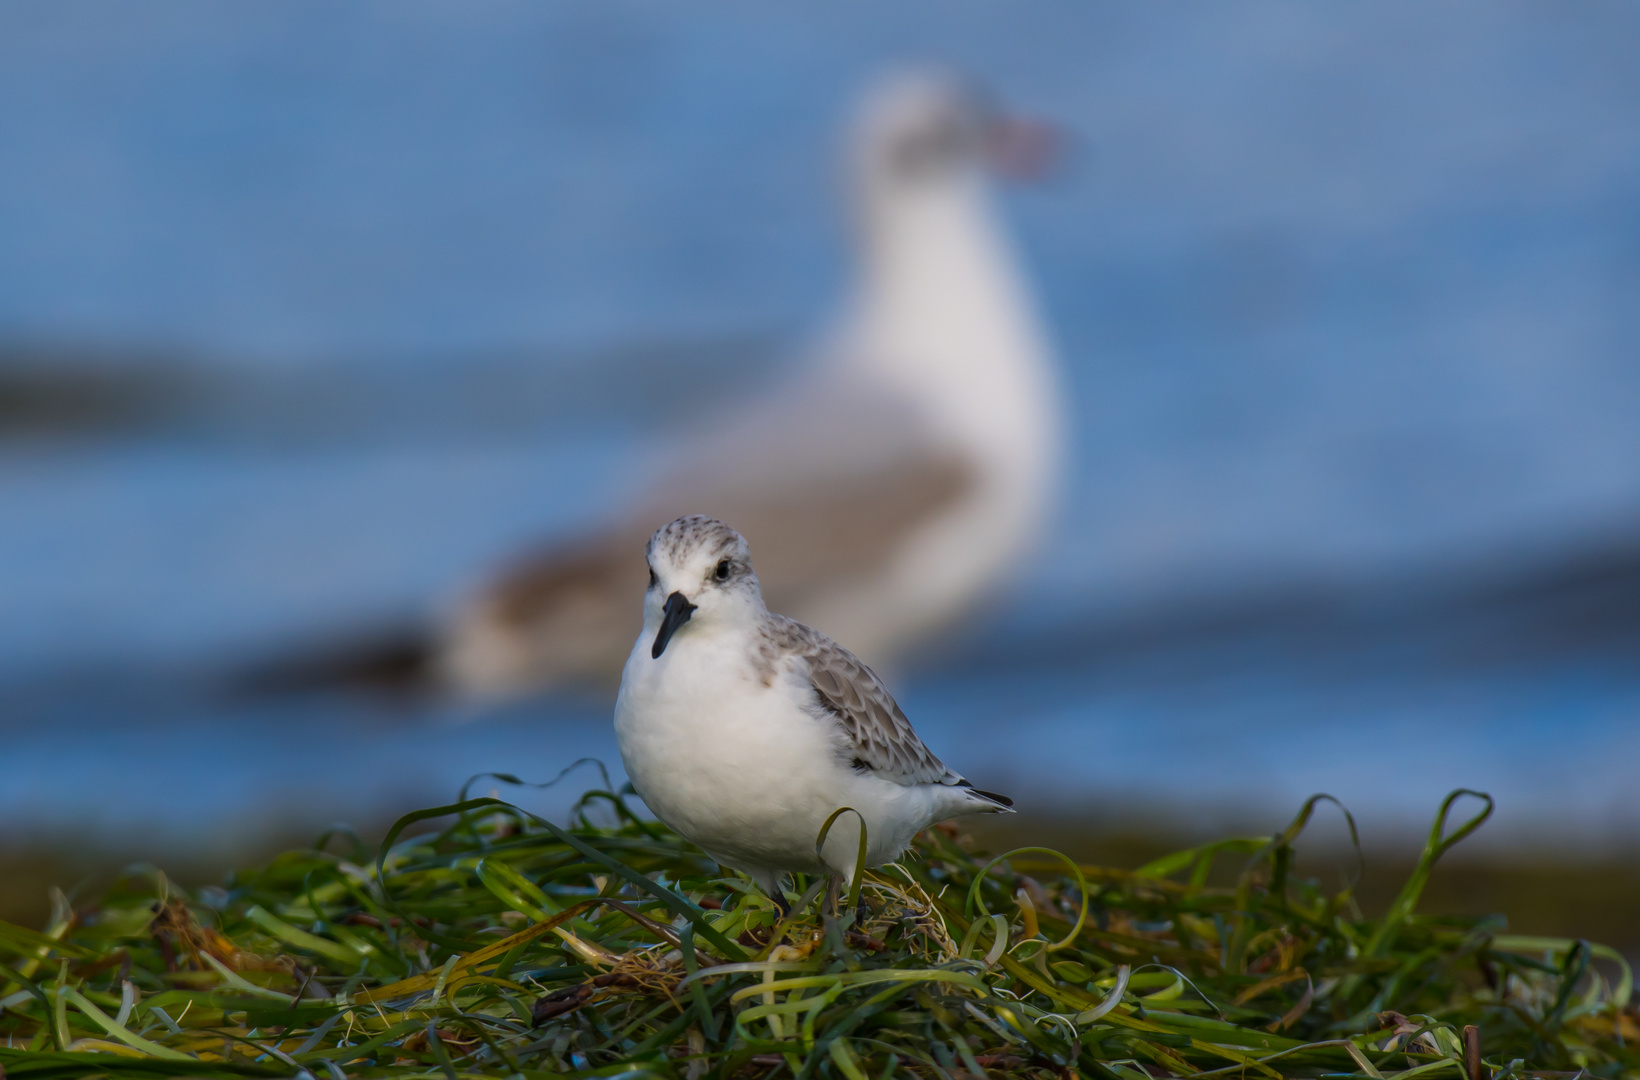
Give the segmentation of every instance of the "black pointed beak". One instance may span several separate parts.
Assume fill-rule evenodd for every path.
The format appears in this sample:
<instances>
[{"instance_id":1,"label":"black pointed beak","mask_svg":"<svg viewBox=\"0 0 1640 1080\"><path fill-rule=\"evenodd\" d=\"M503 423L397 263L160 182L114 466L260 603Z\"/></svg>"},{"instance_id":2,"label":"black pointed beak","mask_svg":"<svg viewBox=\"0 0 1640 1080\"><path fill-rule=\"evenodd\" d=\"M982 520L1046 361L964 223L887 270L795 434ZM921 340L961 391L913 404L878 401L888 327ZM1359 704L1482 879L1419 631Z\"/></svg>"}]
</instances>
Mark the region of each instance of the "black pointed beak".
<instances>
[{"instance_id":1,"label":"black pointed beak","mask_svg":"<svg viewBox=\"0 0 1640 1080\"><path fill-rule=\"evenodd\" d=\"M659 658L676 631L689 620L696 606L688 601L681 592L674 591L668 598L664 610L663 619L652 648L652 658Z\"/></svg>"}]
</instances>

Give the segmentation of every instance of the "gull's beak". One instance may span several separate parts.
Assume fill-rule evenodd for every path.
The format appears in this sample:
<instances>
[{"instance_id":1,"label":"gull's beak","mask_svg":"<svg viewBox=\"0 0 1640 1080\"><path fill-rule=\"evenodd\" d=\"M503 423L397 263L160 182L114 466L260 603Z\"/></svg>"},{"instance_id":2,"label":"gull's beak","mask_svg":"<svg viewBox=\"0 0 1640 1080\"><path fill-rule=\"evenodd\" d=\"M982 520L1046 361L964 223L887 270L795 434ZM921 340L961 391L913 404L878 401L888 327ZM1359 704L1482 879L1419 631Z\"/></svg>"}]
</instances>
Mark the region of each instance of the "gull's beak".
<instances>
[{"instance_id":1,"label":"gull's beak","mask_svg":"<svg viewBox=\"0 0 1640 1080\"><path fill-rule=\"evenodd\" d=\"M675 591L668 597L664 610L663 619L652 648L652 658L660 658L671 638L680 627L689 620L696 606L688 601L681 592Z\"/></svg>"},{"instance_id":2,"label":"gull's beak","mask_svg":"<svg viewBox=\"0 0 1640 1080\"><path fill-rule=\"evenodd\" d=\"M992 167L1003 177L1018 181L1039 181L1056 172L1062 161L1065 142L1064 133L1052 124L1032 118L1001 116L993 119L987 132L986 151Z\"/></svg>"}]
</instances>

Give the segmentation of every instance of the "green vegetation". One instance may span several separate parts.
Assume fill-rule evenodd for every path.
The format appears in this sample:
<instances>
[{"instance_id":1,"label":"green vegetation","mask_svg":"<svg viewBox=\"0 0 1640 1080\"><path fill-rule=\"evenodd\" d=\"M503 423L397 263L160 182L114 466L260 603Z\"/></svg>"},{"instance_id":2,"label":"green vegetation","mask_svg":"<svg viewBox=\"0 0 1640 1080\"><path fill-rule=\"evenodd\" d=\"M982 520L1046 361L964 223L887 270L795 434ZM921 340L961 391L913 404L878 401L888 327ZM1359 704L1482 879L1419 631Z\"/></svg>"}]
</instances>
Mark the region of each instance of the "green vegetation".
<instances>
[{"instance_id":1,"label":"green vegetation","mask_svg":"<svg viewBox=\"0 0 1640 1080\"><path fill-rule=\"evenodd\" d=\"M617 793L595 790L582 799L571 827L561 828L495 799L469 799L402 817L375 851L344 833L188 896L157 872L123 878L99 897L60 901L42 932L0 922L0 1066L5 1076L567 1076L871 1080L1033 1076L1144 1080L1154 1076L1503 1078L1550 1073L1640 1077L1640 1029L1628 966L1615 951L1584 942L1507 936L1500 921L1421 916L1414 910L1436 859L1484 821L1491 808L1448 830L1458 791L1444 803L1416 868L1382 919L1363 918L1352 895L1292 875L1294 847L1321 796L1277 836L1228 838L1126 871L1078 864L1045 848L1023 848L995 860L972 853L952 829L931 830L899 864L865 874L854 894L829 904L820 882L797 879L792 917L660 826L635 817ZM1213 886L1215 861L1241 868L1232 886ZM440 831L404 836L437 821Z\"/></svg>"}]
</instances>

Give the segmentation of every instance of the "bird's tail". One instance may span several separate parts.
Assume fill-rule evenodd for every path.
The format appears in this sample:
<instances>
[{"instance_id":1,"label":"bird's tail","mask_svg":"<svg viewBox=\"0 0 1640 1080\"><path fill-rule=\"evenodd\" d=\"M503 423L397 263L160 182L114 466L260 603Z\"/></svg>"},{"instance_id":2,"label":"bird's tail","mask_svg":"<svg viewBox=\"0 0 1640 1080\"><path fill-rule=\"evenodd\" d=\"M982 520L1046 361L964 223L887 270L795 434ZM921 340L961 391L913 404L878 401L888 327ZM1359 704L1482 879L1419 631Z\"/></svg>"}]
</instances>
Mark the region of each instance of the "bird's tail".
<instances>
[{"instance_id":1,"label":"bird's tail","mask_svg":"<svg viewBox=\"0 0 1640 1080\"><path fill-rule=\"evenodd\" d=\"M325 646L314 646L247 665L227 679L229 691L251 697L271 697L319 692L358 691L396 697L420 697L438 690L436 663L437 651L434 635L424 627L398 626L360 634Z\"/></svg>"},{"instance_id":2,"label":"bird's tail","mask_svg":"<svg viewBox=\"0 0 1640 1080\"><path fill-rule=\"evenodd\" d=\"M978 789L965 781L962 785L973 806L973 812L1004 813L1015 813L1013 799L1003 795Z\"/></svg>"}]
</instances>

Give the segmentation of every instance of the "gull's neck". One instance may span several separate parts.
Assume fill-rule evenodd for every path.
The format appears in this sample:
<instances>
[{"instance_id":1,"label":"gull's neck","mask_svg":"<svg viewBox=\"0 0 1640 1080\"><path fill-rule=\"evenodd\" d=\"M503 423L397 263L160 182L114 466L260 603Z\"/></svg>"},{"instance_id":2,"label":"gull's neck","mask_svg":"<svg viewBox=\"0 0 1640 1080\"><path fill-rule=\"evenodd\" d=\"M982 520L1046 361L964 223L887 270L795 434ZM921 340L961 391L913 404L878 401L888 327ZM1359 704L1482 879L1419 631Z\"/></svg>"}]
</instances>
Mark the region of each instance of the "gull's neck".
<instances>
[{"instance_id":1,"label":"gull's neck","mask_svg":"<svg viewBox=\"0 0 1640 1080\"><path fill-rule=\"evenodd\" d=\"M981 177L969 175L908 190L880 190L863 183L858 208L860 268L839 357L850 372L910 396L924 407L930 421L965 443L988 442L992 454L1045 455L1057 433L1055 396L1050 356L1011 247L996 222Z\"/></svg>"}]
</instances>

